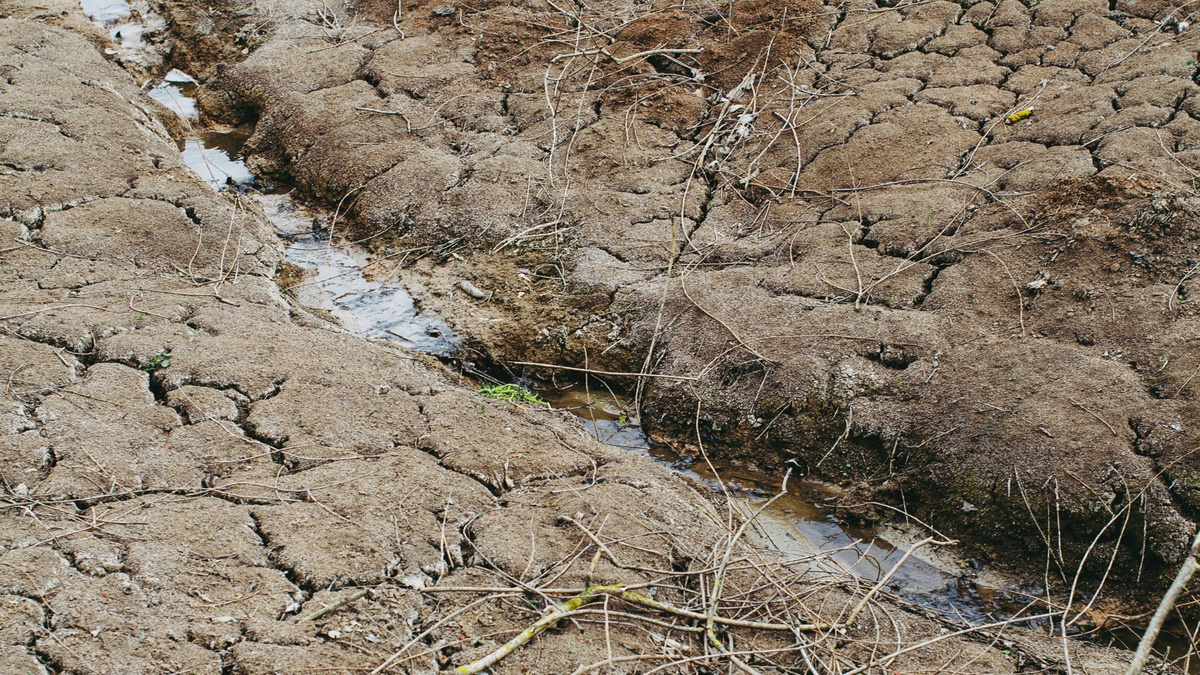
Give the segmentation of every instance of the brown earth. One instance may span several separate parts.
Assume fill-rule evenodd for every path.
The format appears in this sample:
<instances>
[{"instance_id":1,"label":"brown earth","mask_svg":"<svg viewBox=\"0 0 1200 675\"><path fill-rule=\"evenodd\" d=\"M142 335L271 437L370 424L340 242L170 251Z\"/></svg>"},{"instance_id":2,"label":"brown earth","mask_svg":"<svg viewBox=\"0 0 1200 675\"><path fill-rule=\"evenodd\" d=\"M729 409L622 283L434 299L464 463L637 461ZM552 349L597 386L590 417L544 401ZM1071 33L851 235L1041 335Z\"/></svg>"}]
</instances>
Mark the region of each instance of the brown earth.
<instances>
[{"instance_id":1,"label":"brown earth","mask_svg":"<svg viewBox=\"0 0 1200 675\"><path fill-rule=\"evenodd\" d=\"M732 616L762 603L771 620L831 621L865 593L853 579L797 571L731 537L723 514L674 473L592 440L564 415L485 401L433 360L349 335L290 302L273 280L283 267L275 235L248 198L212 191L185 166L155 107L126 72L101 58L97 35L68 8L45 17L43 7L10 2L0 23L0 188L3 192L0 257L0 488L0 673L362 673L413 644L389 672L432 672L478 659L539 618L557 591L599 583L639 583L660 602ZM926 647L888 658L887 670L906 672L938 667L1001 673L1060 667L1065 643L1075 667L1098 673L1123 673L1122 654L1015 630L957 636L936 620L904 608L883 594L850 630L814 633L808 651L788 633L718 625L718 642L762 655L742 657L761 668L772 659L793 670L812 657L845 669L934 638ZM636 657L723 664L696 638L696 621L610 598L590 614L581 612L491 668L492 673L568 673L585 664ZM734 551L721 602L706 606L717 550ZM605 672L645 672L644 661L616 660ZM432 584L481 590L435 594L420 589Z\"/></svg>"},{"instance_id":2,"label":"brown earth","mask_svg":"<svg viewBox=\"0 0 1200 675\"><path fill-rule=\"evenodd\" d=\"M863 502L884 500L973 543L992 563L1043 566L1048 551L1061 584L1096 540L1087 570L1102 575L1115 548L1120 582L1152 596L1155 576L1182 560L1199 502L1200 320L1194 295L1200 244L1195 184L1200 165L1199 33L1166 3L1087 0L773 3L750 0L726 4L520 2L446 5L427 0L396 5L364 1L337 7L247 1L219 3L224 16L247 16L204 44L225 44L268 14L273 22L258 48L223 63L201 91L211 119L258 121L248 148L259 170L287 176L314 198L339 207L354 231L406 268L418 301L449 318L484 362L532 361L697 378L641 381L643 421L664 441L704 444L722 456L780 468L785 460L854 488ZM481 303L454 289L464 277L490 294ZM184 22L188 3L167 0L162 11ZM891 513L860 504L854 511L869 519ZM1030 107L1034 114L1010 125L1005 117Z\"/></svg>"}]
</instances>

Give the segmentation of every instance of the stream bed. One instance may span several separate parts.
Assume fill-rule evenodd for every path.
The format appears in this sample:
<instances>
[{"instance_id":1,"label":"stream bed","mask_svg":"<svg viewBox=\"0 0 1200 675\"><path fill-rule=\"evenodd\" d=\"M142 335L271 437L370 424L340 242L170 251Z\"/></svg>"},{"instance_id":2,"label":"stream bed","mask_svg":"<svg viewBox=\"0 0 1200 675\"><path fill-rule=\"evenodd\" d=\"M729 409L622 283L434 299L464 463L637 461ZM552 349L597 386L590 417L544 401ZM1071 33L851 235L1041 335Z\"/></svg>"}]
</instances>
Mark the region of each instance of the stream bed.
<instances>
[{"instance_id":1,"label":"stream bed","mask_svg":"<svg viewBox=\"0 0 1200 675\"><path fill-rule=\"evenodd\" d=\"M458 341L444 320L421 312L403 284L393 273L382 279L365 272L372 258L367 250L330 241L326 236L328 216L295 200L288 186L259 178L247 167L242 149L252 130L245 128L203 128L193 98L197 82L182 71L172 70L143 84L147 94L180 116L190 131L180 150L185 163L215 190L233 190L257 202L284 242L287 261L307 271L308 276L290 289L300 303L331 315L348 331L445 358L454 355ZM807 557L821 551L829 552L828 561L870 582L885 574L905 553L917 536L899 524L875 528L857 528L839 519L834 507L843 496L835 486L797 477L789 483L788 494L773 503L755 521L760 540L788 556ZM663 464L717 494L727 489L743 511L752 512L778 492L780 478L742 466L693 461L649 440L619 392L590 390L578 381L564 389L537 392L555 408L570 411L596 439ZM1005 614L1028 601L1030 596L983 576L970 565L923 548L904 563L887 590L894 596L970 623ZM139 23L125 0L82 0L83 11L113 39L112 57L134 59L146 25Z\"/></svg>"},{"instance_id":2,"label":"stream bed","mask_svg":"<svg viewBox=\"0 0 1200 675\"><path fill-rule=\"evenodd\" d=\"M303 305L333 314L347 331L442 357L452 357L457 344L451 328L439 318L422 313L399 280L375 281L363 273L372 256L362 248L331 243L316 225L325 216L294 200L286 187L260 181L247 167L241 150L250 133L244 129L218 130L208 129L187 140L183 151L184 162L216 189L235 189L257 201L286 244L285 258L311 275L290 290ZM830 485L802 478L790 481L788 494L774 503L756 519L758 534L767 544L788 555L803 559L821 551L831 551L830 561L870 582L880 578L906 553L910 538L897 529L886 534L869 528L854 528L838 519L832 507L842 495ZM651 443L627 404L613 391L588 390L578 381L564 389L536 392L554 408L572 412L583 426L601 442L641 455L668 467L719 494L722 482L744 509L752 510L779 492L779 477L722 463L706 464L689 461L660 444ZM977 620L1002 612L995 589L978 583L972 569L924 548L911 557L897 573L889 590L896 596L960 619ZM190 96L195 85L185 74L174 71L149 90L152 96L185 115L195 111Z\"/></svg>"},{"instance_id":3,"label":"stream bed","mask_svg":"<svg viewBox=\"0 0 1200 675\"><path fill-rule=\"evenodd\" d=\"M286 241L285 260L307 272L308 277L289 289L303 305L331 314L349 331L443 357L450 356L456 347L450 328L438 318L421 313L403 285L393 280L381 282L369 280L364 273L371 256L363 249L335 245L328 240L321 217L293 199L289 187L270 181L261 181L246 165L242 149L252 133L248 128L202 128L194 98L197 83L191 76L173 68L164 77L146 82L147 94L179 116L191 131L181 150L183 161L215 190L234 189L257 202L282 239Z\"/></svg>"}]
</instances>

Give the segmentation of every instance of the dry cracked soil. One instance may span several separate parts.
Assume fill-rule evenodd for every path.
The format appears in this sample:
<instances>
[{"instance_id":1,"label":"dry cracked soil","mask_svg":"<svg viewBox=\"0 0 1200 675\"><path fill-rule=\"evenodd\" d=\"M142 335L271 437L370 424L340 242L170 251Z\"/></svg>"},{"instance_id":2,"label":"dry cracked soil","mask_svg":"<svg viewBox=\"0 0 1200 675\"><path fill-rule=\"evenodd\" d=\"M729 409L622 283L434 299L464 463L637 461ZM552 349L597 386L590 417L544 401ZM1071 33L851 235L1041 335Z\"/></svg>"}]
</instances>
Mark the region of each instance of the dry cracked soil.
<instances>
[{"instance_id":1,"label":"dry cracked soil","mask_svg":"<svg viewBox=\"0 0 1200 675\"><path fill-rule=\"evenodd\" d=\"M1194 294L1200 256L1198 36L1188 6L1156 0L695 2L510 3L352 2L343 5L229 0L197 13L191 2L164 3L175 63L202 76L200 107L212 122L255 124L246 150L258 172L285 177L314 201L335 209L349 238L367 240L381 263L406 274L417 302L446 317L468 341L468 358L544 380L557 371L517 361L655 376L613 379L636 393L643 422L658 439L781 473L786 465L851 488L850 517L887 520L893 506L967 541L979 560L1035 576L1113 578L1139 597L1153 596L1184 555L1200 493L1196 398L1200 389L1200 320ZM482 291L482 299L461 291L461 278Z\"/></svg>"},{"instance_id":2,"label":"dry cracked soil","mask_svg":"<svg viewBox=\"0 0 1200 675\"><path fill-rule=\"evenodd\" d=\"M0 2L0 425L0 673L192 673L429 672L469 666L580 596L591 602L484 670L491 673L676 672L1124 672L1123 652L1021 626L963 627L835 570L783 560L742 533L737 514L664 467L594 440L564 414L488 400L438 360L350 334L293 300L279 237L251 198L214 189L187 168L178 152L187 126L138 86L170 65L195 75L205 124L253 124L246 152L255 172L288 180L310 203L329 207L337 235L364 242L467 341L461 358L543 379L559 371L516 361L650 375L610 378L636 392L644 426L680 449L843 483L847 518L890 519L894 507L962 542L971 555L1056 591L1104 578L1123 607L1155 598L1186 553L1199 496L1200 316L1192 289L1200 275L1200 117L1196 35L1187 6L1151 0L741 2L670 4L656 0L313 3L309 0L165 0L133 9L157 17L151 60L125 59L71 0ZM1081 589L1076 608L1060 614L1060 634L1106 605Z\"/></svg>"}]
</instances>

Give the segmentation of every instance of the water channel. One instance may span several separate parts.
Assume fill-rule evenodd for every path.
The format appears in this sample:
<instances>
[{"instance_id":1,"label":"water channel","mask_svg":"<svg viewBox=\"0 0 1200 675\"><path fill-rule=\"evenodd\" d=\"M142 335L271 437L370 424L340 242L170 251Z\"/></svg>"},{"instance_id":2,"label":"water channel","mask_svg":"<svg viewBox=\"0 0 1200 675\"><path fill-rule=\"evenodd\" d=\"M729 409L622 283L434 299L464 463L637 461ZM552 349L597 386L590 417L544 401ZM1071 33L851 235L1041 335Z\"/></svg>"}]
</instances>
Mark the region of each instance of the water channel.
<instances>
[{"instance_id":1,"label":"water channel","mask_svg":"<svg viewBox=\"0 0 1200 675\"><path fill-rule=\"evenodd\" d=\"M320 225L323 214L294 199L287 185L257 177L247 167L242 149L253 130L246 128L203 128L193 99L197 81L176 69L144 84L147 94L181 117L190 131L180 151L186 164L215 190L234 190L257 201L284 243L286 259L310 275L291 289L299 303L333 314L346 330L445 358L454 355L457 340L447 322L420 311L399 278L376 282L363 273L372 256L365 250L327 240ZM829 552L828 561L871 582L890 569L919 535L897 525L860 529L840 520L834 507L842 496L836 487L804 478L791 480L788 493L757 518L757 532L764 542L789 556L808 557L819 551ZM596 439L663 464L716 494L726 490L749 512L779 492L779 478L745 467L719 463L696 462L675 454L670 448L650 442L623 396L592 381L590 387L578 381L561 390L537 391L552 407L570 411ZM1009 613L1039 593L1038 588L998 590L1005 585L987 578L967 564L922 550L908 560L894 577L888 590L896 597L972 623ZM146 25L135 20L126 0L81 0L84 11L114 41L109 56L135 59Z\"/></svg>"}]
</instances>

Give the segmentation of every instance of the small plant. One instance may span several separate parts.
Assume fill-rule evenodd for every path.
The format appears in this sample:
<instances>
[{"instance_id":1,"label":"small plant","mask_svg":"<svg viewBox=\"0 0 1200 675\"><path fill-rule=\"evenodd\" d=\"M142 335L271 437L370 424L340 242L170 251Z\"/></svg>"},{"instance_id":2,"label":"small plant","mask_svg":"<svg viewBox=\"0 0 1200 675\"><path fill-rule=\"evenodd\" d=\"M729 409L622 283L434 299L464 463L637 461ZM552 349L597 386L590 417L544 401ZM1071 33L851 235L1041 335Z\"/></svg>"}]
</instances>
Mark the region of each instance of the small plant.
<instances>
[{"instance_id":1,"label":"small plant","mask_svg":"<svg viewBox=\"0 0 1200 675\"><path fill-rule=\"evenodd\" d=\"M485 384L481 386L479 393L486 398L503 401L507 401L515 404L526 403L549 407L548 403L534 394L531 390L519 385L510 383L501 385L491 385Z\"/></svg>"},{"instance_id":2,"label":"small plant","mask_svg":"<svg viewBox=\"0 0 1200 675\"><path fill-rule=\"evenodd\" d=\"M165 368L169 367L171 354L168 352L161 352L150 357L146 365L141 368L147 372L161 368Z\"/></svg>"},{"instance_id":3,"label":"small plant","mask_svg":"<svg viewBox=\"0 0 1200 675\"><path fill-rule=\"evenodd\" d=\"M623 427L627 425L628 421L628 414L625 410L621 410L617 418L617 422L618 426Z\"/></svg>"}]
</instances>

